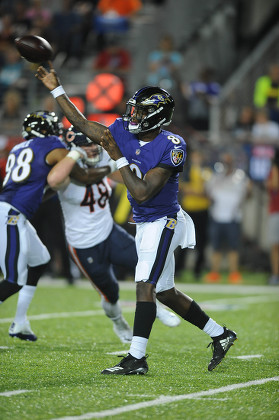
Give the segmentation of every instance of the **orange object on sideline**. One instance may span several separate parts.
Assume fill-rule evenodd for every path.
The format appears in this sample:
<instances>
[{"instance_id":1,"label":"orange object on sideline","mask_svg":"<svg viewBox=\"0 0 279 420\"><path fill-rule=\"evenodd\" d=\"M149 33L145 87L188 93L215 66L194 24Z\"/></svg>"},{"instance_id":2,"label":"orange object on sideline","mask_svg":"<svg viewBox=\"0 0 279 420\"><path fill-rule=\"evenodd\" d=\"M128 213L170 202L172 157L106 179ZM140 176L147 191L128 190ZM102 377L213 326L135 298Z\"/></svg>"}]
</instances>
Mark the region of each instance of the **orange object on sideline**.
<instances>
[{"instance_id":1,"label":"orange object on sideline","mask_svg":"<svg viewBox=\"0 0 279 420\"><path fill-rule=\"evenodd\" d=\"M120 117L120 115L115 113L92 113L87 116L87 119L91 121L95 121L100 123L108 127L110 125L118 118Z\"/></svg>"},{"instance_id":2,"label":"orange object on sideline","mask_svg":"<svg viewBox=\"0 0 279 420\"><path fill-rule=\"evenodd\" d=\"M209 272L205 277L205 282L208 283L219 283L221 278L219 273L217 272Z\"/></svg>"},{"instance_id":3,"label":"orange object on sideline","mask_svg":"<svg viewBox=\"0 0 279 420\"><path fill-rule=\"evenodd\" d=\"M113 11L117 13L118 15L122 16L126 16L128 17L139 11L142 7L142 1L140 0L99 0L99 1L97 5L97 9L103 14L108 13Z\"/></svg>"},{"instance_id":4,"label":"orange object on sideline","mask_svg":"<svg viewBox=\"0 0 279 420\"><path fill-rule=\"evenodd\" d=\"M232 284L241 284L242 282L242 277L240 273L238 272L233 272L229 274L229 283Z\"/></svg>"},{"instance_id":5,"label":"orange object on sideline","mask_svg":"<svg viewBox=\"0 0 279 420\"><path fill-rule=\"evenodd\" d=\"M88 102L91 102L94 107L98 110L103 111L107 111L111 110L120 103L123 97L124 93L124 85L121 79L117 76L113 74L109 73L101 73L96 75L92 81L88 85L86 91L86 98Z\"/></svg>"}]
</instances>

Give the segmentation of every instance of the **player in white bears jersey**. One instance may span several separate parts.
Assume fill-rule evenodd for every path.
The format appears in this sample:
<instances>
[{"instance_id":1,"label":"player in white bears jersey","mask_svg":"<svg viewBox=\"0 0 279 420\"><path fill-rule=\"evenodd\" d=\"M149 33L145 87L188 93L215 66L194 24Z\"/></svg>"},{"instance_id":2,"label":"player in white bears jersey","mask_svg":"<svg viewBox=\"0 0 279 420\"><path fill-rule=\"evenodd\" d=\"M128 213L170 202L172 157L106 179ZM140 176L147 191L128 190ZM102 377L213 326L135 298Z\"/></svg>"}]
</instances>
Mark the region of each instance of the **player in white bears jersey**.
<instances>
[{"instance_id":1,"label":"player in white bears jersey","mask_svg":"<svg viewBox=\"0 0 279 420\"><path fill-rule=\"evenodd\" d=\"M77 109L69 99L60 82L50 61L50 72L41 65L37 71L37 76L51 92L65 115L71 123L93 141L103 146L117 165L128 191L128 197L133 209L133 216L137 226L136 239L138 258L135 277L137 299L132 340L129 352L117 365L103 370L103 374L129 375L130 374L147 374L146 348L153 324L156 317L156 298L170 308L184 319L196 326L212 337L213 355L207 368L211 372L223 359L237 337L235 332L220 325L207 315L193 299L179 291L175 286L174 279L175 265L174 252L177 247L193 247L195 242L194 225L189 216L183 212L178 202L178 174L182 171L186 156L186 143L182 137L161 127L171 123L174 110L174 100L168 92L161 88L148 86L138 90L127 103L125 114L108 128L96 122L87 120Z\"/></svg>"}]
</instances>

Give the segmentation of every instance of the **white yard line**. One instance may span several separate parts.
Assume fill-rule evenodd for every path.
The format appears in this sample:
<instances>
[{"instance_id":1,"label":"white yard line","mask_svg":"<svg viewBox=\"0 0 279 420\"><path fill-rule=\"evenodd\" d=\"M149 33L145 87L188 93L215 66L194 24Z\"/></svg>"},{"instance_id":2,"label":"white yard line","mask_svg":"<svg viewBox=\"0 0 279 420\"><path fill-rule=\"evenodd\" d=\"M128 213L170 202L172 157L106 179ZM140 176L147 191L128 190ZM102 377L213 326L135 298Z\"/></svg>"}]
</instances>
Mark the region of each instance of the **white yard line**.
<instances>
[{"instance_id":1,"label":"white yard line","mask_svg":"<svg viewBox=\"0 0 279 420\"><path fill-rule=\"evenodd\" d=\"M86 317L89 316L97 316L101 315L104 316L104 312L101 308L100 310L93 310L74 312L70 312L52 313L46 314L32 315L28 316L29 321L30 320L43 320L47 319L64 318ZM0 324L12 322L14 318L0 318ZM129 307L127 308L122 308L122 312L134 312L134 307Z\"/></svg>"},{"instance_id":2,"label":"white yard line","mask_svg":"<svg viewBox=\"0 0 279 420\"><path fill-rule=\"evenodd\" d=\"M124 406L106 410L98 412L91 412L76 416L69 416L57 418L51 420L86 420L96 418L102 418L107 417L151 407L189 399L200 399L198 398L214 395L219 393L228 392L252 386L262 385L269 382L274 381L279 381L279 376L267 378L242 383L238 383L210 390L187 394L182 395L166 396L161 396L153 400Z\"/></svg>"},{"instance_id":3,"label":"white yard line","mask_svg":"<svg viewBox=\"0 0 279 420\"><path fill-rule=\"evenodd\" d=\"M30 390L16 390L14 391L9 391L0 393L0 396L8 397L24 393L29 392L33 392Z\"/></svg>"},{"instance_id":4,"label":"white yard line","mask_svg":"<svg viewBox=\"0 0 279 420\"><path fill-rule=\"evenodd\" d=\"M254 304L268 302L279 301L279 295L275 295L265 296L247 296L235 298L220 299L208 300L203 302L199 302L200 306L205 310L219 311L226 310L236 310L241 309L246 306L250 304ZM96 310L94 310L71 312L51 313L45 314L32 315L28 316L28 320L40 320L51 319L83 317L92 316L104 316L104 312L101 308ZM121 305L123 313L130 313L134 312L135 306L135 302L125 302L120 300ZM0 324L9 323L13 321L13 318L0 318Z\"/></svg>"},{"instance_id":5,"label":"white yard line","mask_svg":"<svg viewBox=\"0 0 279 420\"><path fill-rule=\"evenodd\" d=\"M263 285L242 285L220 284L191 283L182 283L176 282L176 287L182 291L190 293L194 292L216 294L242 294L246 295L253 294L279 294L279 286ZM69 287L67 283L65 279L57 278L55 279L45 276L40 279L39 283L39 287L45 287L62 288ZM70 287L75 287L79 288L92 289L90 282L85 279L79 279L75 281L74 285ZM135 290L135 282L131 281L120 281L119 284L121 290Z\"/></svg>"},{"instance_id":6,"label":"white yard line","mask_svg":"<svg viewBox=\"0 0 279 420\"><path fill-rule=\"evenodd\" d=\"M247 355L237 356L233 356L231 357L236 358L242 360L248 360L256 358L260 358L264 356L260 354L255 354L257 355Z\"/></svg>"}]
</instances>

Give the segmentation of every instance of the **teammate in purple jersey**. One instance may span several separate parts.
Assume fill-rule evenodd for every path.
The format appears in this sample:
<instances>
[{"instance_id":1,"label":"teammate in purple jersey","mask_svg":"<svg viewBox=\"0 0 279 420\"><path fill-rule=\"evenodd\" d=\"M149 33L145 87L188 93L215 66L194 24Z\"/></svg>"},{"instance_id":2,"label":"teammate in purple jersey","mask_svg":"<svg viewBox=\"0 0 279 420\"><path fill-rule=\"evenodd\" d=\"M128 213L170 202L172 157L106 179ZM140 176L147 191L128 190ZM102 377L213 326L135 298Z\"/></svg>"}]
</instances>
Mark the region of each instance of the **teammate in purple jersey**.
<instances>
[{"instance_id":1,"label":"teammate in purple jersey","mask_svg":"<svg viewBox=\"0 0 279 420\"><path fill-rule=\"evenodd\" d=\"M117 365L102 371L103 374L127 375L132 374L145 374L148 370L146 359L146 347L156 315L156 298L186 320L199 328L212 337L213 356L208 365L208 370L213 370L222 360L236 339L236 333L218 324L204 312L196 302L176 288L174 282L175 263L174 252L177 247L193 247L195 243L194 225L190 217L182 210L177 201L178 185L178 172L182 170L186 155L186 148L184 140L176 134L163 130L161 126L171 124L174 108L174 100L168 92L158 87L145 87L137 91L127 103L126 112L123 116L123 126L119 119L108 128L96 122L87 120L70 101L59 81L51 62L49 62L50 72L40 65L37 71L37 76L51 92L69 121L89 138L103 147L116 162L128 191L136 225L136 242L138 258L135 275L137 299L132 340L129 352Z\"/></svg>"},{"instance_id":2,"label":"teammate in purple jersey","mask_svg":"<svg viewBox=\"0 0 279 420\"><path fill-rule=\"evenodd\" d=\"M62 132L61 125L55 113L44 111L37 111L27 115L23 123L23 130L22 134L25 141L15 146L9 154L6 166L6 172L0 197L0 227L1 231L0 252L0 264L4 277L0 284L0 303L4 302L7 298L19 291L19 304L15 319L9 330L9 334L26 340L35 341L37 338L31 329L26 316L26 312L33 297L39 279L50 259L49 252L38 236L36 231L29 221L37 210L42 200L47 183L47 177L51 169L59 170L62 161L64 173L69 174L80 182L86 183L91 180L91 174L80 168L76 165L76 161L82 157L86 158L86 152L78 148L69 152L58 137ZM103 176L109 173L109 166L103 169Z\"/></svg>"}]
</instances>

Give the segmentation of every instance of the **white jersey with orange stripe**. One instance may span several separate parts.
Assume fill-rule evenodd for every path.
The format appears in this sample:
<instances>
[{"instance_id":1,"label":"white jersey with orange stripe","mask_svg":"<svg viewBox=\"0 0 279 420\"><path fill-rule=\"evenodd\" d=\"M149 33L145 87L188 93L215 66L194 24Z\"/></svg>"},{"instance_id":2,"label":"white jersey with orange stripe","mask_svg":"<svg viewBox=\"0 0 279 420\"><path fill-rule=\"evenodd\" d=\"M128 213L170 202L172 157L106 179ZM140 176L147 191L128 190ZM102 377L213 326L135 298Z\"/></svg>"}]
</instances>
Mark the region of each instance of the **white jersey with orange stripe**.
<instances>
[{"instance_id":1,"label":"white jersey with orange stripe","mask_svg":"<svg viewBox=\"0 0 279 420\"><path fill-rule=\"evenodd\" d=\"M71 183L64 189L58 191L58 193L63 213L65 224L65 232L67 241L73 248L83 249L92 247L104 241L109 235L113 226L113 220L110 209L109 200L111 193L111 189L106 176L102 181L92 185L82 186ZM107 153L103 150L101 161L96 164L95 167L105 166L110 159Z\"/></svg>"}]
</instances>

